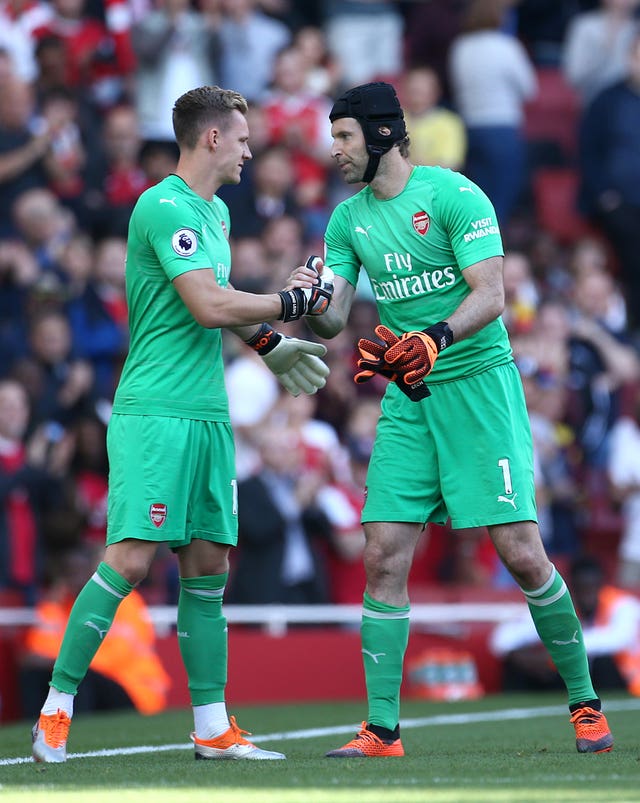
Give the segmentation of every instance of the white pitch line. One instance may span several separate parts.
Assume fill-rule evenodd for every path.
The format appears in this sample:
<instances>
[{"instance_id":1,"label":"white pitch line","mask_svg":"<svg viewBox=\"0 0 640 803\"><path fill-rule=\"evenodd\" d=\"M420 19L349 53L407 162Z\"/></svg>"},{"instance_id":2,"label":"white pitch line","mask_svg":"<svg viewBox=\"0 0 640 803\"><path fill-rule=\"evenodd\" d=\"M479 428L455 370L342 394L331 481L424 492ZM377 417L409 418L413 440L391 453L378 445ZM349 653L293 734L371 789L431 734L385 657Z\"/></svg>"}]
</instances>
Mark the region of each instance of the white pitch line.
<instances>
[{"instance_id":1,"label":"white pitch line","mask_svg":"<svg viewBox=\"0 0 640 803\"><path fill-rule=\"evenodd\" d=\"M530 708L516 708L474 713L446 714L410 719L401 719L400 728L407 729L432 725L464 725L472 723L523 719L562 715L567 711L566 705ZM360 727L360 723L338 726L331 726L284 732L279 732L258 736L252 736L252 741L256 743L263 742L297 740L352 733ZM192 743L179 743L160 745L146 745L123 748L104 749L79 753L72 753L67 756L68 760L85 758L118 756L192 749ZM640 710L640 699L633 698L628 700L610 701L606 704L606 712L636 710ZM0 767L34 762L32 756L0 759Z\"/></svg>"}]
</instances>

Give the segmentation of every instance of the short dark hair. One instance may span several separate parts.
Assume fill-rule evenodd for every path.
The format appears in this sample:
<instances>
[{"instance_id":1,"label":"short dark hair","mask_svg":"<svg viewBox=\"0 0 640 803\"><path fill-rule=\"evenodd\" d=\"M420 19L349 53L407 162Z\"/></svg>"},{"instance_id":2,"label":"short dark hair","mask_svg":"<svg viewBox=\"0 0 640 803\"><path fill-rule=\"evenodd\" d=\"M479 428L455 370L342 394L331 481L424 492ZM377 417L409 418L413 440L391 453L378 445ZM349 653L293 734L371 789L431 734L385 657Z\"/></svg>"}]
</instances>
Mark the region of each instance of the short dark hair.
<instances>
[{"instance_id":1,"label":"short dark hair","mask_svg":"<svg viewBox=\"0 0 640 803\"><path fill-rule=\"evenodd\" d=\"M223 89L217 86L202 86L185 93L177 99L174 105L172 118L174 131L178 146L190 149L195 148L200 135L205 128L213 123L218 123L222 129L227 128L232 112L236 110L245 115L247 111L247 102L241 94L232 90Z\"/></svg>"}]
</instances>

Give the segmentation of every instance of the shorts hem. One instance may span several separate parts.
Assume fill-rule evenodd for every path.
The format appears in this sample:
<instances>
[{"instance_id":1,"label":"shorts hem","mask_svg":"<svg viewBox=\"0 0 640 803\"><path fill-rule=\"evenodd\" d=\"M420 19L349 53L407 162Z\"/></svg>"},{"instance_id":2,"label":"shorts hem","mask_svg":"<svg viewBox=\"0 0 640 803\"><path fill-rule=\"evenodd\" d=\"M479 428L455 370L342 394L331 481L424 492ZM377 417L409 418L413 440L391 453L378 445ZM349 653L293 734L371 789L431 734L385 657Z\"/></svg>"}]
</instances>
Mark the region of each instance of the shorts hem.
<instances>
[{"instance_id":1,"label":"shorts hem","mask_svg":"<svg viewBox=\"0 0 640 803\"><path fill-rule=\"evenodd\" d=\"M229 546L237 546L238 537L228 533L214 533L209 531L197 530L190 532L189 536L178 539L172 539L168 541L169 547L173 549L188 545L192 540L197 539L223 544Z\"/></svg>"},{"instance_id":2,"label":"shorts hem","mask_svg":"<svg viewBox=\"0 0 640 803\"><path fill-rule=\"evenodd\" d=\"M517 523L530 521L538 524L537 515L518 514L517 512L513 514L501 516L488 517L481 520L475 519L451 519L451 529L463 529L479 527L486 527L503 524Z\"/></svg>"},{"instance_id":3,"label":"shorts hem","mask_svg":"<svg viewBox=\"0 0 640 803\"><path fill-rule=\"evenodd\" d=\"M175 534L159 533L145 532L133 535L129 533L123 534L108 534L105 542L106 546L117 543L127 539L160 543L166 543L175 539Z\"/></svg>"}]
</instances>

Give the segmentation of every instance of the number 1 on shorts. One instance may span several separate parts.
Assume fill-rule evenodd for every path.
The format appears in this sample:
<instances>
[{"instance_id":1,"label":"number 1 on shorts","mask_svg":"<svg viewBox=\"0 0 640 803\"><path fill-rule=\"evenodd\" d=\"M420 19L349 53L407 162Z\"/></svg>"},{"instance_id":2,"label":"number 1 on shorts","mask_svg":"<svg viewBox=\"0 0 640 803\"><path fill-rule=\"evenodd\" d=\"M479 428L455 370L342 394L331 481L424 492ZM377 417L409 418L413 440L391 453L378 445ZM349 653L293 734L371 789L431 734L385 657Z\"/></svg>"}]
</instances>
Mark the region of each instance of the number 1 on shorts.
<instances>
[{"instance_id":1,"label":"number 1 on shorts","mask_svg":"<svg viewBox=\"0 0 640 803\"><path fill-rule=\"evenodd\" d=\"M505 458L498 461L498 464L502 470L505 492L509 496L513 491L509 462L508 458Z\"/></svg>"}]
</instances>

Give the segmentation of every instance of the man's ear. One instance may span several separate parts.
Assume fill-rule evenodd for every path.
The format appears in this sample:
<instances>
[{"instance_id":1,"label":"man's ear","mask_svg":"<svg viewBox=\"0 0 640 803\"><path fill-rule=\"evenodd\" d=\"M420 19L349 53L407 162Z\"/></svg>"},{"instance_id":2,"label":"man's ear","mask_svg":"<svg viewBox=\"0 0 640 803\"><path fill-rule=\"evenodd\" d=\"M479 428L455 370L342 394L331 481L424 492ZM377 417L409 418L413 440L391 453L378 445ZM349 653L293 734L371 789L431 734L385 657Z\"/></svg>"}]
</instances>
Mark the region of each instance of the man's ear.
<instances>
[{"instance_id":1,"label":"man's ear","mask_svg":"<svg viewBox=\"0 0 640 803\"><path fill-rule=\"evenodd\" d=\"M207 129L205 133L206 141L207 146L215 151L219 143L220 137L220 131L216 127L212 127Z\"/></svg>"}]
</instances>

